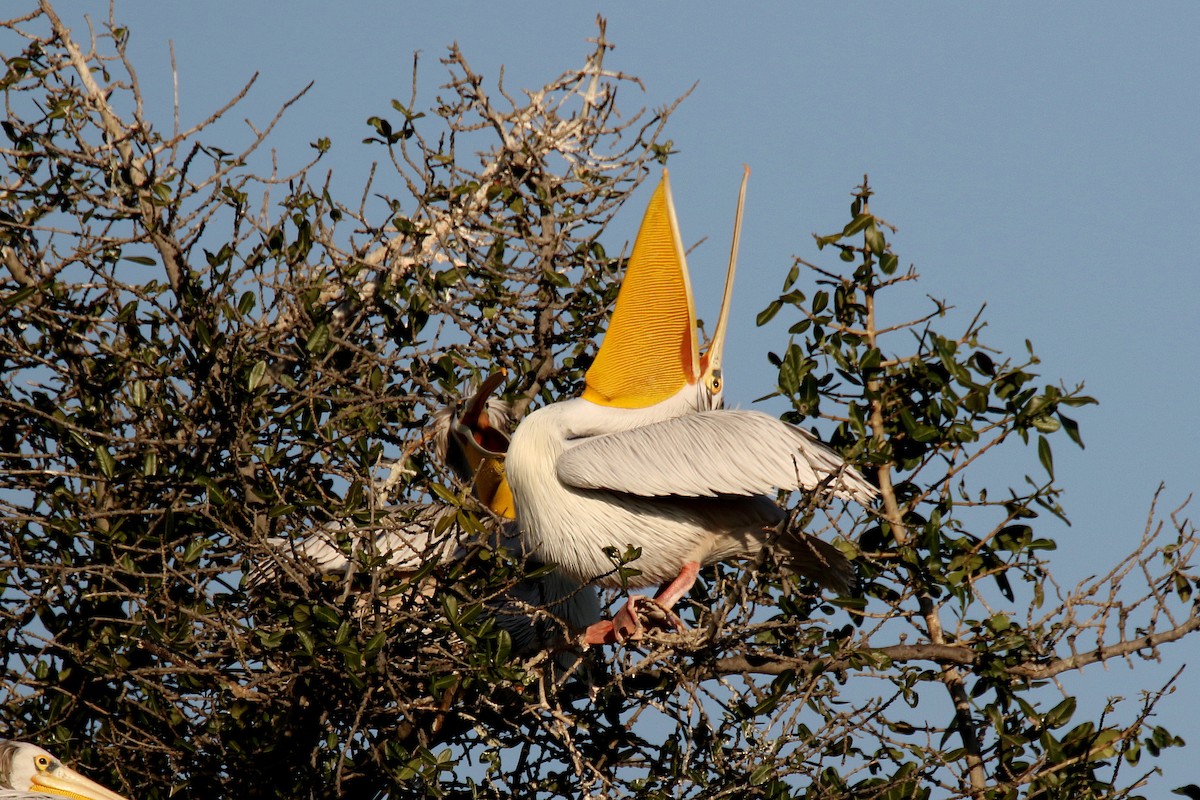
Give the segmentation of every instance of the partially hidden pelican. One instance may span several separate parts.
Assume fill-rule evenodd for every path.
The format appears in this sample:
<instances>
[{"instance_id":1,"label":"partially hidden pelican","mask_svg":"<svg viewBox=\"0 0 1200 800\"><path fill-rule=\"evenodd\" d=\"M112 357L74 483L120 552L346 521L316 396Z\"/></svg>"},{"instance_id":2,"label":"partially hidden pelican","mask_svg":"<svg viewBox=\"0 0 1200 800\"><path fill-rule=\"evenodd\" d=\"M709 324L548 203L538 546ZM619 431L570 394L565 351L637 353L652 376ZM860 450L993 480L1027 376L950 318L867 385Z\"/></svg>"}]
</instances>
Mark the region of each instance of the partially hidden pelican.
<instances>
[{"instance_id":1,"label":"partially hidden pelican","mask_svg":"<svg viewBox=\"0 0 1200 800\"><path fill-rule=\"evenodd\" d=\"M0 740L0 797L4 800L20 798L24 800L61 800L65 797L80 800L126 800L126 798L85 777L69 767L45 750L30 743L10 740Z\"/></svg>"},{"instance_id":2,"label":"partially hidden pelican","mask_svg":"<svg viewBox=\"0 0 1200 800\"><path fill-rule=\"evenodd\" d=\"M346 522L335 522L298 539L272 538L269 542L280 555L288 554L323 575L349 575L363 551L383 558L393 574L415 573L428 562L448 563L466 558L469 548L451 525L458 507L441 503L421 504L413 503L388 507L379 523L363 525ZM463 483L469 484L477 500L500 519L490 544L518 558L525 556L513 519L513 501L503 470L512 418L508 404L492 396L505 377L498 372L488 377L464 402L450 404L433 413L428 434L435 452ZM490 604L501 628L509 631L516 654L526 655L561 643L563 628L531 611L538 608L563 621L570 631L582 631L601 618L596 588L582 585L557 571L518 582L503 597ZM250 588L260 589L271 577L279 575L279 564L261 564L252 569L246 581ZM337 542L347 531L352 533L350 554L345 552ZM432 584L420 588L424 595L433 592Z\"/></svg>"},{"instance_id":3,"label":"partially hidden pelican","mask_svg":"<svg viewBox=\"0 0 1200 800\"><path fill-rule=\"evenodd\" d=\"M606 643L639 638L644 630L636 607L656 605L674 627L683 627L671 609L691 588L702 565L758 554L765 544L779 547L792 568L834 591L845 592L852 584L853 568L837 549L807 533L784 530L785 512L766 495L778 489L827 492L867 504L878 491L853 468L808 432L758 411L722 410L722 357L749 168L741 183L723 301L708 349L702 355L687 267L666 171L641 224L608 329L586 378L583 396L541 407L521 421L512 438L506 465L521 534L533 553L577 581L612 588L665 584L653 601L634 595L614 619L589 628L587 642ZM641 573L623 581L606 550L622 553L637 547L641 555L628 565Z\"/></svg>"}]
</instances>

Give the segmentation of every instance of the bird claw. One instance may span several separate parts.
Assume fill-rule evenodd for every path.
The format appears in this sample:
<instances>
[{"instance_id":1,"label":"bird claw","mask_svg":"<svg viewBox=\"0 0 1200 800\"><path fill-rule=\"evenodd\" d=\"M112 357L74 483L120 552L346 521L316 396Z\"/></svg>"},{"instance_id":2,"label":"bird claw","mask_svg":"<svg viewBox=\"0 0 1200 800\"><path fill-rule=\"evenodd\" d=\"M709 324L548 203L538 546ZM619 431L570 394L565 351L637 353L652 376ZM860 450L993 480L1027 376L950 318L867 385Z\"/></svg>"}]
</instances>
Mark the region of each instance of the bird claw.
<instances>
[{"instance_id":1,"label":"bird claw","mask_svg":"<svg viewBox=\"0 0 1200 800\"><path fill-rule=\"evenodd\" d=\"M625 606L617 613L611 621L606 620L589 626L584 635L584 641L589 644L616 644L640 640L644 637L647 626L659 629L680 631L687 630L687 626L674 611L654 598L638 595L631 595ZM640 612L641 607L646 609L644 613Z\"/></svg>"}]
</instances>

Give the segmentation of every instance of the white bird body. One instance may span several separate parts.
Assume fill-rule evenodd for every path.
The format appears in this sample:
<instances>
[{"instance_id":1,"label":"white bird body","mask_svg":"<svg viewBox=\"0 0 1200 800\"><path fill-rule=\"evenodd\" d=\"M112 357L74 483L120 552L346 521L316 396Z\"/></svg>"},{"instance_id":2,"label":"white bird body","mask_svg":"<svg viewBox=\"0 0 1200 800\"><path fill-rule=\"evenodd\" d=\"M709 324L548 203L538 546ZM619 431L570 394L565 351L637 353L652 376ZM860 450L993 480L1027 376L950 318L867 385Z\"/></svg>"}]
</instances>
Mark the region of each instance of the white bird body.
<instances>
[{"instance_id":1,"label":"white bird body","mask_svg":"<svg viewBox=\"0 0 1200 800\"><path fill-rule=\"evenodd\" d=\"M868 502L875 490L856 473L843 467L842 459L804 430L755 411L711 410L639 424L639 410L606 407L578 398L543 407L523 420L513 438L508 457L508 476L526 542L532 551L578 581L616 589L623 584L604 548L641 548L642 556L630 565L641 572L626 582L636 588L675 580L685 562L707 565L735 558L753 556L777 537L786 514L765 494L776 489L817 489L827 480L832 493ZM831 551L825 563L803 572L843 590L848 582Z\"/></svg>"},{"instance_id":2,"label":"white bird body","mask_svg":"<svg viewBox=\"0 0 1200 800\"><path fill-rule=\"evenodd\" d=\"M603 407L580 398L540 408L521 423L510 447L509 481L517 502L517 513L529 548L577 581L613 588L622 586L614 561L603 552L608 547L622 553L630 546L642 549L642 556L632 565L642 573L628 580L630 586L644 586L673 581L683 563L693 560L705 565L757 552L766 542L768 531L783 519L782 511L765 497L724 497L719 495L746 494L705 480L686 485L653 464L666 451L656 439L675 448L679 439L671 434L691 417L672 417L642 426L635 410Z\"/></svg>"},{"instance_id":3,"label":"white bird body","mask_svg":"<svg viewBox=\"0 0 1200 800\"><path fill-rule=\"evenodd\" d=\"M10 740L0 740L0 800L61 800L65 797L81 800L127 800L124 797L85 777L69 767L45 750L30 743Z\"/></svg>"},{"instance_id":4,"label":"white bird body","mask_svg":"<svg viewBox=\"0 0 1200 800\"><path fill-rule=\"evenodd\" d=\"M869 503L877 490L838 455L806 431L759 412L722 409L721 361L746 183L743 179L722 308L707 352L701 355L688 274L665 171L639 231L608 331L587 376L584 396L547 405L522 419L512 438L505 464L521 533L533 553L575 580L608 587L643 586L669 582L656 599L665 612L689 590L701 565L758 554L765 545L780 545L796 570L829 588L844 592L852 584L853 569L836 548L806 533L782 530L785 513L766 495L777 490L805 490ZM588 642L612 642L641 635L635 609L629 606L604 630L589 631ZM642 551L628 566L640 573L623 581L606 549L621 556L631 546Z\"/></svg>"}]
</instances>

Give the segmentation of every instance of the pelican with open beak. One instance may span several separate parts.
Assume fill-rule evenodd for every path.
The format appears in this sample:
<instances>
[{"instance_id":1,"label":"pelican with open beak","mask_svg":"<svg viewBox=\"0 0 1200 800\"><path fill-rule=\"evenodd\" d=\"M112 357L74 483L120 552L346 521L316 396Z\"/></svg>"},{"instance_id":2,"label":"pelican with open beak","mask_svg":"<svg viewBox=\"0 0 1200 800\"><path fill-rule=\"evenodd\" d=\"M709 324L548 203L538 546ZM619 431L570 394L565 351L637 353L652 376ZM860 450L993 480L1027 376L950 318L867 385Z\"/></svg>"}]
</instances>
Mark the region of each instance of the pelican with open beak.
<instances>
[{"instance_id":1,"label":"pelican with open beak","mask_svg":"<svg viewBox=\"0 0 1200 800\"><path fill-rule=\"evenodd\" d=\"M435 452L461 480L471 483L476 498L493 513L507 520L515 519L515 510L504 467L504 457L509 445L509 436L506 432L513 425L510 405L493 395L505 379L504 371L488 375L460 410L455 403L442 408L433 415L432 426Z\"/></svg>"},{"instance_id":2,"label":"pelican with open beak","mask_svg":"<svg viewBox=\"0 0 1200 800\"><path fill-rule=\"evenodd\" d=\"M606 335L589 371L583 396L551 404L528 415L517 427L508 450L507 469L521 534L534 555L578 581L611 588L665 584L653 602L634 595L613 620L589 627L588 642L618 642L642 636L638 605L656 605L674 627L683 627L671 609L692 587L702 565L759 554L764 545L778 547L794 570L837 592L851 587L854 570L837 549L807 533L783 530L786 513L766 495L778 489L816 491L868 504L877 490L837 454L806 431L757 411L722 410L722 360L748 171L742 179L722 306L707 352L701 353L692 293L666 171L643 219ZM639 573L631 578L616 569L611 553L638 549L641 555L627 565Z\"/></svg>"},{"instance_id":3,"label":"pelican with open beak","mask_svg":"<svg viewBox=\"0 0 1200 800\"><path fill-rule=\"evenodd\" d=\"M387 508L385 518L369 525L335 522L297 538L273 537L270 541L276 556L253 565L247 575L247 587L259 591L303 564L318 575L350 577L364 551L383 560L394 577L415 573L430 562L448 564L466 558L474 537L452 525L459 507L437 502L428 504L411 503ZM434 452L464 484L469 484L476 499L500 520L493 528L492 546L521 559L525 556L513 519L515 509L503 467L513 418L508 404L493 395L504 381L503 372L491 375L464 399L449 404L433 414L425 440L431 440ZM519 581L491 604L501 628L509 631L516 654L527 655L559 644L601 619L597 589L573 581L558 571ZM431 580L420 587L423 594L432 593L437 585ZM349 533L351 545L349 554L339 545ZM558 662L567 665L574 657L566 652ZM397 600L407 603L412 599L405 595Z\"/></svg>"},{"instance_id":4,"label":"pelican with open beak","mask_svg":"<svg viewBox=\"0 0 1200 800\"><path fill-rule=\"evenodd\" d=\"M0 798L20 798L24 800L49 800L67 798L79 800L126 800L126 798L85 777L67 766L44 749L29 743L10 740L0 740Z\"/></svg>"}]
</instances>

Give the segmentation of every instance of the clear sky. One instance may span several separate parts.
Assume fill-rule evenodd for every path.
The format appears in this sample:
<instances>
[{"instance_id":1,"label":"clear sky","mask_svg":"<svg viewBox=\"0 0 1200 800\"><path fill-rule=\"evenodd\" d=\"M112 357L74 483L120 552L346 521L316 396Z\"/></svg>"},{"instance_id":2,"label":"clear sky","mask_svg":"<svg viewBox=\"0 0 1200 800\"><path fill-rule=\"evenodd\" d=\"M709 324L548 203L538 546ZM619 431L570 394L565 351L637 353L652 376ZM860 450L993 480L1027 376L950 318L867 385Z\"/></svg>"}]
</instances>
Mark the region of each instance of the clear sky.
<instances>
[{"instance_id":1,"label":"clear sky","mask_svg":"<svg viewBox=\"0 0 1200 800\"><path fill-rule=\"evenodd\" d=\"M422 51L422 102L431 102L445 74L436 59L456 40L476 70L492 77L503 63L509 89L534 88L582 62L600 10L615 48L605 66L641 77L646 93L626 92L623 107L662 106L697 84L669 126L673 188L685 240L710 239L690 259L702 315L715 315L741 163L753 169L731 327L726 399L744 407L774 387L765 351L785 344L785 325L755 330L753 317L776 293L794 254L819 259L809 233L831 233L847 221L849 194L867 172L877 193L871 209L901 228L893 247L924 276L920 291L950 301L967 317L986 301L990 343L1018 357L1030 338L1047 382L1085 383L1102 404L1079 411L1086 452L1058 443L1055 461L1073 528L1049 530L1061 543L1053 562L1065 582L1104 570L1135 546L1157 484L1166 482L1162 511L1172 509L1200 487L1199 437L1190 424L1200 386L1197 220L1200 216L1200 4L1091 2L978 4L734 3L550 3L228 2L170 3L117 1L117 16L133 30L132 52L155 117L169 127L171 87L167 40L175 41L184 124L204 118L256 71L261 80L237 116L260 119L311 80L317 85L289 115L273 142L286 163L300 164L319 135L334 140L329 164L354 186L378 150L361 147L366 117L387 112L391 98L408 98L413 51ZM1195 781L1200 663L1193 663L1161 719L1194 746L1163 761L1170 773L1149 794ZM1124 664L1064 679L1072 690L1133 694L1200 656L1200 639L1167 649L1169 664L1130 675ZM1034 453L1013 453L1011 484L1037 468ZM635 228L643 203L635 200L624 235ZM101 20L108 3L88 3Z\"/></svg>"}]
</instances>

